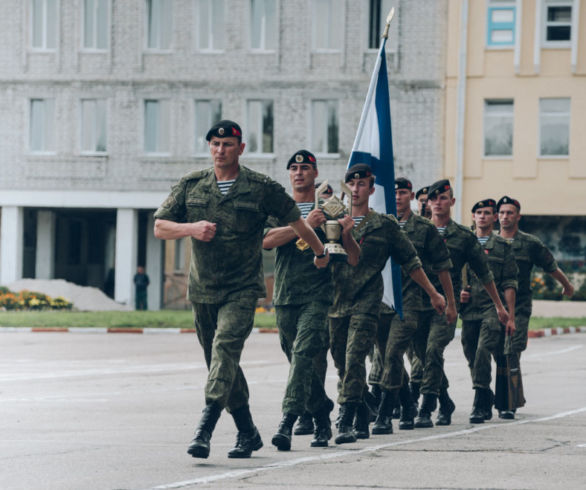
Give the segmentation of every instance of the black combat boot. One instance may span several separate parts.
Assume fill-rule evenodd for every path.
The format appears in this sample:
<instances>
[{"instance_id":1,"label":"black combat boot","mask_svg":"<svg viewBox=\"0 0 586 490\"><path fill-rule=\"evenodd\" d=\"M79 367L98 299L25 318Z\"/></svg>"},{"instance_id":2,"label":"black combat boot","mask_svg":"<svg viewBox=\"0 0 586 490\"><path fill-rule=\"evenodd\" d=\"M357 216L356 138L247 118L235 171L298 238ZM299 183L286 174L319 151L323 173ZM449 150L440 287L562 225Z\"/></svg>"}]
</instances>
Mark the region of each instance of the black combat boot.
<instances>
[{"instance_id":1,"label":"black combat boot","mask_svg":"<svg viewBox=\"0 0 586 490\"><path fill-rule=\"evenodd\" d=\"M313 421L312 416L309 412L305 412L302 416L300 416L295 427L294 431L294 435L308 435L314 433L314 425Z\"/></svg>"},{"instance_id":2,"label":"black combat boot","mask_svg":"<svg viewBox=\"0 0 586 490\"><path fill-rule=\"evenodd\" d=\"M488 388L487 390L486 388L485 412L485 420L491 420L492 418L492 408L494 404L494 400L495 398L494 394L490 388Z\"/></svg>"},{"instance_id":3,"label":"black combat boot","mask_svg":"<svg viewBox=\"0 0 586 490\"><path fill-rule=\"evenodd\" d=\"M499 410L498 414L499 418L508 420L512 420L515 419L515 412L507 410L508 411L505 411Z\"/></svg>"},{"instance_id":4,"label":"black combat boot","mask_svg":"<svg viewBox=\"0 0 586 490\"><path fill-rule=\"evenodd\" d=\"M209 457L211 436L219 418L222 410L216 402L207 404L202 413L202 417L196 430L194 438L188 448L187 453L198 458L205 458Z\"/></svg>"},{"instance_id":5,"label":"black combat boot","mask_svg":"<svg viewBox=\"0 0 586 490\"><path fill-rule=\"evenodd\" d=\"M338 434L335 440L335 444L351 443L356 442L356 436L353 431L352 424L356 410L356 403L350 402L340 404L340 410L338 426Z\"/></svg>"},{"instance_id":6,"label":"black combat boot","mask_svg":"<svg viewBox=\"0 0 586 490\"><path fill-rule=\"evenodd\" d=\"M396 397L394 392L384 390L382 394L381 401L378 410L378 414L372 429L372 433L376 435L385 434L390 434L393 432L392 423L392 418L391 414Z\"/></svg>"},{"instance_id":7,"label":"black combat boot","mask_svg":"<svg viewBox=\"0 0 586 490\"><path fill-rule=\"evenodd\" d=\"M424 394L420 409L417 417L414 422L414 428L430 428L434 426L434 425L431 419L431 413L435 410L437 403L437 395L433 394Z\"/></svg>"},{"instance_id":8,"label":"black combat boot","mask_svg":"<svg viewBox=\"0 0 586 490\"><path fill-rule=\"evenodd\" d=\"M334 407L334 403L328 398L319 411L314 414L315 426L314 437L310 443L311 447L328 447L328 442L332 436L330 414Z\"/></svg>"},{"instance_id":9,"label":"black combat boot","mask_svg":"<svg viewBox=\"0 0 586 490\"><path fill-rule=\"evenodd\" d=\"M285 413L278 427L276 434L272 438L272 444L277 447L281 451L289 451L291 447L291 437L293 425L297 419L296 415L289 413Z\"/></svg>"},{"instance_id":10,"label":"black combat boot","mask_svg":"<svg viewBox=\"0 0 586 490\"><path fill-rule=\"evenodd\" d=\"M441 388L439 396L439 405L438 416L436 421L436 425L441 426L446 426L451 425L451 416L455 409L455 403L451 399L446 388Z\"/></svg>"},{"instance_id":11,"label":"black combat boot","mask_svg":"<svg viewBox=\"0 0 586 490\"><path fill-rule=\"evenodd\" d=\"M401 411L399 426L399 430L414 430L414 418L417 413L411 395L411 391L406 383L401 386L399 392L399 396Z\"/></svg>"},{"instance_id":12,"label":"black combat boot","mask_svg":"<svg viewBox=\"0 0 586 490\"><path fill-rule=\"evenodd\" d=\"M411 381L410 384L411 399L412 399L414 405L414 409L417 414L419 407L420 387L420 383Z\"/></svg>"},{"instance_id":13,"label":"black combat boot","mask_svg":"<svg viewBox=\"0 0 586 490\"><path fill-rule=\"evenodd\" d=\"M354 432L357 439L368 439L370 436L369 428L370 418L370 412L367 404L363 401L357 404L354 425Z\"/></svg>"},{"instance_id":14,"label":"black combat boot","mask_svg":"<svg viewBox=\"0 0 586 490\"><path fill-rule=\"evenodd\" d=\"M252 451L258 450L264 445L257 429L253 422L248 404L232 412L232 415L238 430L235 447L228 452L228 458L250 458Z\"/></svg>"},{"instance_id":15,"label":"black combat boot","mask_svg":"<svg viewBox=\"0 0 586 490\"><path fill-rule=\"evenodd\" d=\"M381 390L379 385L372 385L371 391L365 391L364 397L364 401L368 407L369 413L369 423L375 420L378 412L378 408L380 404L381 396Z\"/></svg>"},{"instance_id":16,"label":"black combat boot","mask_svg":"<svg viewBox=\"0 0 586 490\"><path fill-rule=\"evenodd\" d=\"M469 423L477 424L484 423L485 419L485 411L484 406L485 404L486 390L482 388L475 388L475 394L474 398L472 411L469 418Z\"/></svg>"}]
</instances>

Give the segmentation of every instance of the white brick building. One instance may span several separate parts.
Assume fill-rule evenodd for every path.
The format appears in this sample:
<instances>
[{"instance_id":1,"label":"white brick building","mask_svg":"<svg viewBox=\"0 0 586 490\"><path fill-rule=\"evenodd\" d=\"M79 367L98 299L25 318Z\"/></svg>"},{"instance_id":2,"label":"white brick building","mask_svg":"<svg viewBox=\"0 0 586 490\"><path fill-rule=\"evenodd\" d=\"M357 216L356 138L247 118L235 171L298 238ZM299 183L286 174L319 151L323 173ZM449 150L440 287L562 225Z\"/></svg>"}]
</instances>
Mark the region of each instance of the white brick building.
<instances>
[{"instance_id":1,"label":"white brick building","mask_svg":"<svg viewBox=\"0 0 586 490\"><path fill-rule=\"evenodd\" d=\"M63 278L81 284L107 288L108 271L115 271L115 300L130 304L133 299L133 277L137 264L145 264L151 279L149 301L151 309L161 307L164 248L152 235L152 214L182 174L209 165L203 135L217 117L237 120L243 127L247 150L241 162L288 185L285 162L300 147L317 153L321 179L329 179L336 189L350 152L376 53L380 26L390 6L397 8L387 49L397 175L409 175L417 188L440 177L443 161L443 112L446 10L446 0L3 0L0 21L0 204L2 208L0 282L4 285L22 277Z\"/></svg>"}]
</instances>

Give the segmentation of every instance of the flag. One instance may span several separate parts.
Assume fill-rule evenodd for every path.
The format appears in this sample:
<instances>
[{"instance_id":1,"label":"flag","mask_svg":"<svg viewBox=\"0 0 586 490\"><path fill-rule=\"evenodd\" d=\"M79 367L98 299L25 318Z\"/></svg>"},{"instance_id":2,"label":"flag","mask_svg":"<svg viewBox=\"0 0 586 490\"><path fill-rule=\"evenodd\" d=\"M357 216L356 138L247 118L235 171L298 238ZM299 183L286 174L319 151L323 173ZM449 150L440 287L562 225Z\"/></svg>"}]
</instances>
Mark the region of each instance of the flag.
<instances>
[{"instance_id":1,"label":"flag","mask_svg":"<svg viewBox=\"0 0 586 490\"><path fill-rule=\"evenodd\" d=\"M358 163L365 163L371 166L375 177L375 191L370 200L370 206L377 212L396 215L394 162L392 138L390 104L385 50L386 38L383 38L369 87L349 162L348 167ZM389 260L382 272L384 284L383 302L397 311L402 319L401 271L400 266Z\"/></svg>"}]
</instances>

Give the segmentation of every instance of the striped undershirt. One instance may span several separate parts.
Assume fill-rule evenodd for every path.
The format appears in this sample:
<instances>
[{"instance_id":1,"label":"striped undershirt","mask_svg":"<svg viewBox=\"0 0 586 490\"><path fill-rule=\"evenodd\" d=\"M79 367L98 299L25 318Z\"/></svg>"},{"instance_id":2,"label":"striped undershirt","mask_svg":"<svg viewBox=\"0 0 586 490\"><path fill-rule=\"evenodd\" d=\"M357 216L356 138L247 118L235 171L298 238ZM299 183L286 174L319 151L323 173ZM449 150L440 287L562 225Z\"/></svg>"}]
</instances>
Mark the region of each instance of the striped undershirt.
<instances>
[{"instance_id":1,"label":"striped undershirt","mask_svg":"<svg viewBox=\"0 0 586 490\"><path fill-rule=\"evenodd\" d=\"M363 220L364 220L365 216L353 216L352 218L354 221L354 226L356 227L360 225Z\"/></svg>"},{"instance_id":2,"label":"striped undershirt","mask_svg":"<svg viewBox=\"0 0 586 490\"><path fill-rule=\"evenodd\" d=\"M447 227L445 226L441 227L436 227L437 230L442 237L445 233Z\"/></svg>"},{"instance_id":3,"label":"striped undershirt","mask_svg":"<svg viewBox=\"0 0 586 490\"><path fill-rule=\"evenodd\" d=\"M481 237L477 237L479 243L483 246L486 244L490 237L488 236L479 236Z\"/></svg>"},{"instance_id":4,"label":"striped undershirt","mask_svg":"<svg viewBox=\"0 0 586 490\"><path fill-rule=\"evenodd\" d=\"M406 223L406 221L400 221L398 222L401 229L403 229Z\"/></svg>"},{"instance_id":5,"label":"striped undershirt","mask_svg":"<svg viewBox=\"0 0 586 490\"><path fill-rule=\"evenodd\" d=\"M312 202L299 202L298 201L297 206L301 212L302 217L305 219L308 215L311 210L312 210L314 203Z\"/></svg>"},{"instance_id":6,"label":"striped undershirt","mask_svg":"<svg viewBox=\"0 0 586 490\"><path fill-rule=\"evenodd\" d=\"M229 190L235 181L237 179L231 179L233 180L217 181L217 184L222 195L226 195Z\"/></svg>"}]
</instances>

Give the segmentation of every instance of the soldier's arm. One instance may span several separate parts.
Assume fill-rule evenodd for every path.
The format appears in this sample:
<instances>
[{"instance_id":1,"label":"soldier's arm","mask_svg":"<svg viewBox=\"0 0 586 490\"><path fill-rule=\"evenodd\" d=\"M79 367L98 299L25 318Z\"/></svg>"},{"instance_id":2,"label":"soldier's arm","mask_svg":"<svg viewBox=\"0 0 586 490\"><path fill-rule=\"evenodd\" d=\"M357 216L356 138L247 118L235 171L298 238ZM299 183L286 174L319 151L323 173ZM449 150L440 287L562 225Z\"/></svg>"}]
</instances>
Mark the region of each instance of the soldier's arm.
<instances>
[{"instance_id":1,"label":"soldier's arm","mask_svg":"<svg viewBox=\"0 0 586 490\"><path fill-rule=\"evenodd\" d=\"M354 225L354 220L349 216L347 215L337 221L342 225L342 234L341 232L343 246L347 253L347 261L350 265L354 266L358 264L360 256L360 247L354 238L352 232Z\"/></svg>"},{"instance_id":2,"label":"soldier's arm","mask_svg":"<svg viewBox=\"0 0 586 490\"><path fill-rule=\"evenodd\" d=\"M193 223L177 223L173 221L164 219L155 219L154 230L155 237L164 240L173 240L185 237L191 237L201 241L208 242L212 240L215 235L216 229L216 224L206 221L200 221Z\"/></svg>"},{"instance_id":3,"label":"soldier's arm","mask_svg":"<svg viewBox=\"0 0 586 490\"><path fill-rule=\"evenodd\" d=\"M562 285L563 289L563 294L570 297L574 294L574 288L558 265L550 251L541 241L534 237L533 240L533 248L532 253L535 264L542 268Z\"/></svg>"},{"instance_id":4,"label":"soldier's arm","mask_svg":"<svg viewBox=\"0 0 586 490\"><path fill-rule=\"evenodd\" d=\"M289 223L298 236L300 236L312 249L315 255L314 262L317 268L324 268L329 262L329 255L323 244L312 228L308 225L304 219L300 217L296 221ZM325 256L320 258L317 257L325 254Z\"/></svg>"},{"instance_id":5,"label":"soldier's arm","mask_svg":"<svg viewBox=\"0 0 586 490\"><path fill-rule=\"evenodd\" d=\"M506 301L507 309L509 316L509 318L506 324L506 334L511 335L514 333L516 328L515 323L515 309L516 295L516 291L513 287L504 289L505 303Z\"/></svg>"},{"instance_id":6,"label":"soldier's arm","mask_svg":"<svg viewBox=\"0 0 586 490\"><path fill-rule=\"evenodd\" d=\"M555 279L562 285L563 289L562 294L569 297L572 297L574 293L574 287L569 281L567 277L559 267L554 271L549 274Z\"/></svg>"},{"instance_id":7,"label":"soldier's arm","mask_svg":"<svg viewBox=\"0 0 586 490\"><path fill-rule=\"evenodd\" d=\"M435 288L431 283L428 278L422 267L418 267L420 268L413 269L409 274L412 279L427 293L430 298L431 303L434 308L439 314L443 314L445 310L446 306L446 302L444 298Z\"/></svg>"},{"instance_id":8,"label":"soldier's arm","mask_svg":"<svg viewBox=\"0 0 586 490\"><path fill-rule=\"evenodd\" d=\"M502 324L506 325L509 319L509 315L504 307L498 293L493 279L489 282L482 285L488 293L492 300L495 306L499 320Z\"/></svg>"},{"instance_id":9,"label":"soldier's arm","mask_svg":"<svg viewBox=\"0 0 586 490\"><path fill-rule=\"evenodd\" d=\"M263 241L263 248L268 250L274 248L281 246L297 238L297 234L291 226L287 226L283 227L279 227L270 229L265 235Z\"/></svg>"},{"instance_id":10,"label":"soldier's arm","mask_svg":"<svg viewBox=\"0 0 586 490\"><path fill-rule=\"evenodd\" d=\"M450 274L448 270L444 270L437 273L440 282L446 298L447 303L446 310L446 316L449 324L454 323L457 319L457 311L454 292Z\"/></svg>"}]
</instances>

